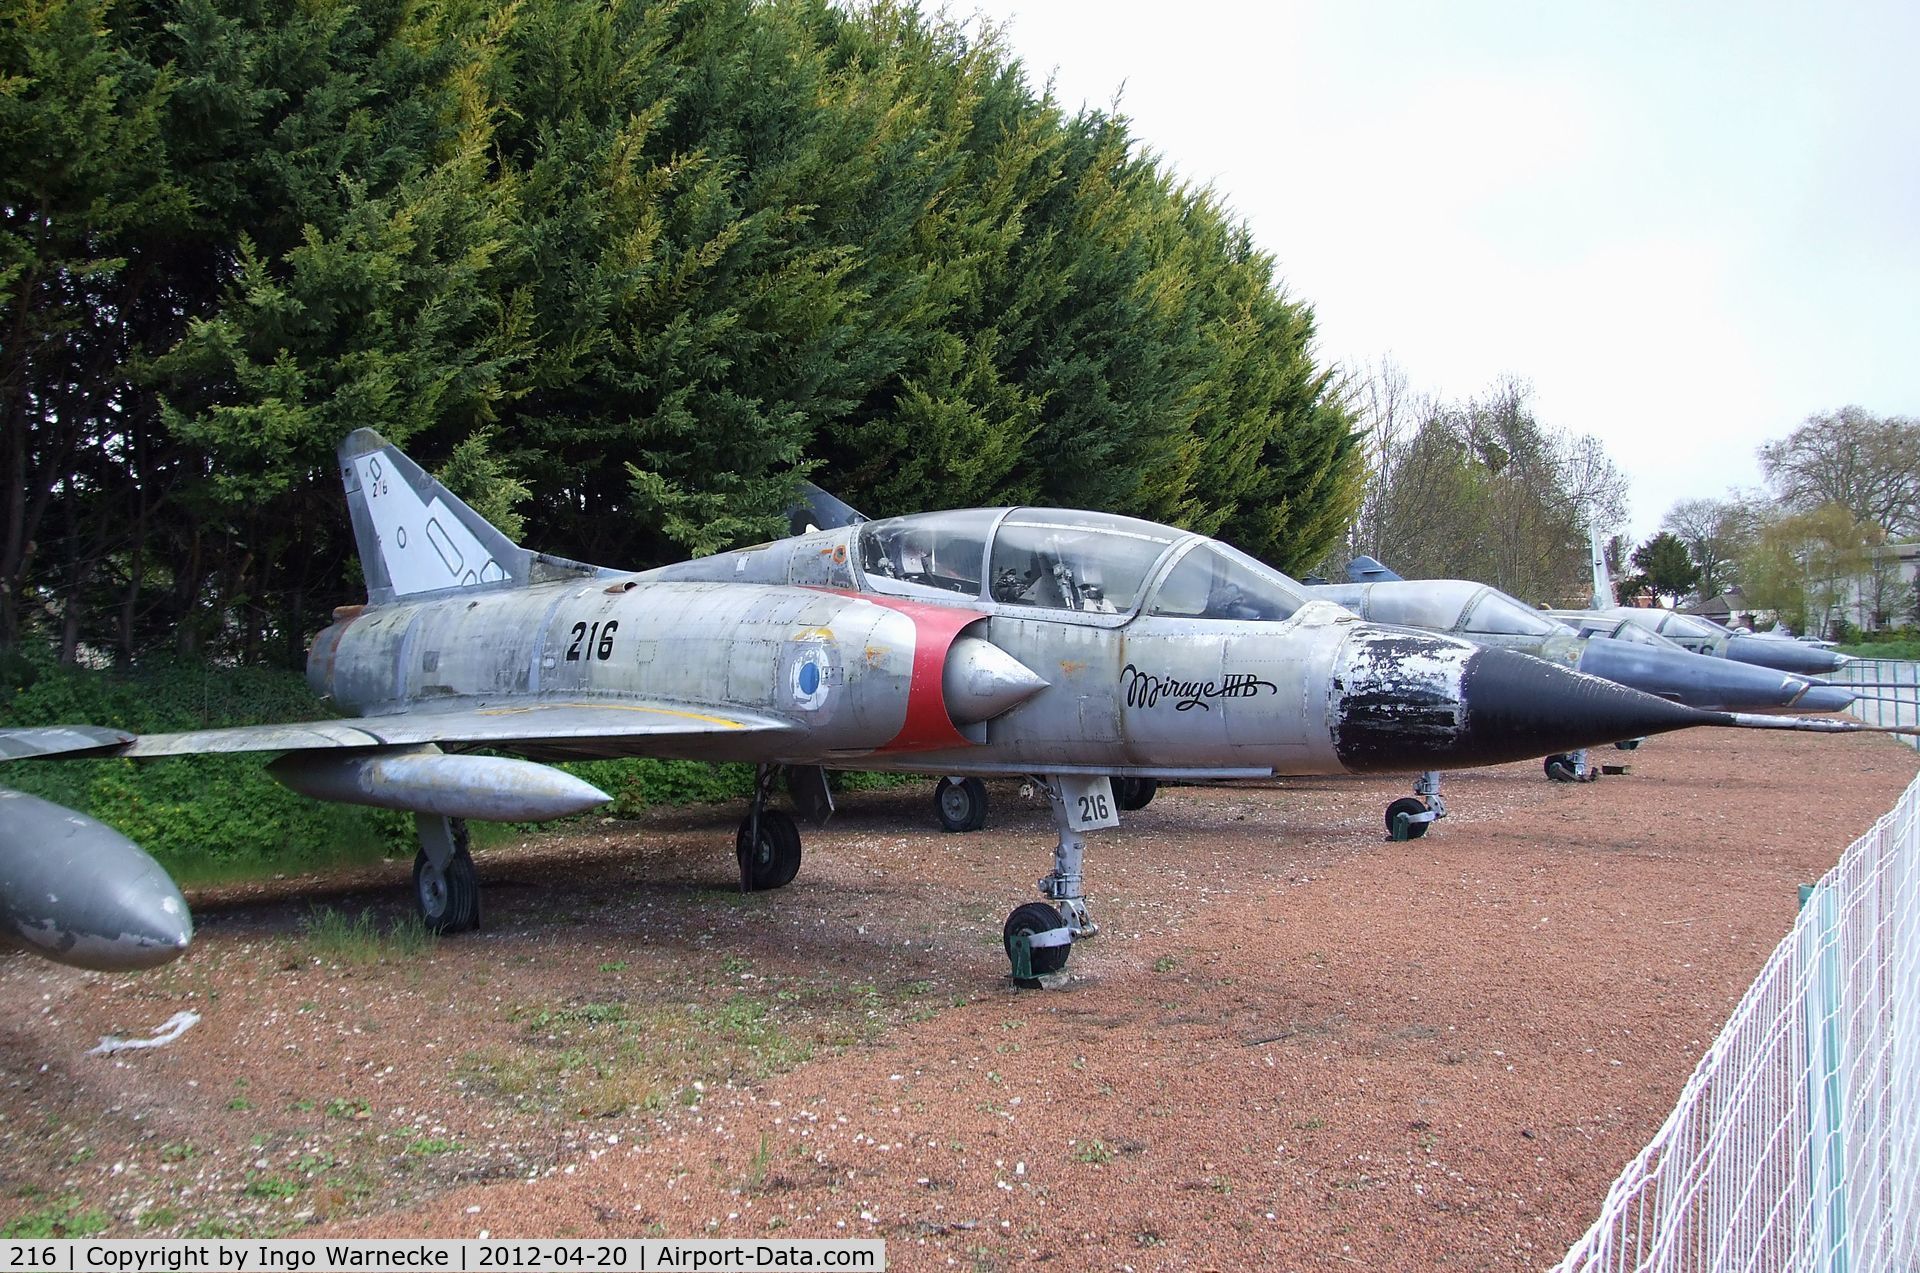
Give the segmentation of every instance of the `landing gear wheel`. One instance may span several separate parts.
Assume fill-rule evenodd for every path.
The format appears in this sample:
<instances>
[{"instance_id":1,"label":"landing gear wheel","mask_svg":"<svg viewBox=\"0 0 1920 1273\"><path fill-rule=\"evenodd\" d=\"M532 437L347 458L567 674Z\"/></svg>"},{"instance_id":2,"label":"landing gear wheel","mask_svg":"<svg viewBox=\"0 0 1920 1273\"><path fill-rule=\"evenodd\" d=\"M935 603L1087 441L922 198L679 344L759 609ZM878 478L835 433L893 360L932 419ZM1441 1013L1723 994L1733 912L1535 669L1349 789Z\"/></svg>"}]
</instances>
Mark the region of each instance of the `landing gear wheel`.
<instances>
[{"instance_id":1,"label":"landing gear wheel","mask_svg":"<svg viewBox=\"0 0 1920 1273\"><path fill-rule=\"evenodd\" d=\"M951 833L975 832L984 826L987 811L988 799L984 782L975 776L955 780L943 778L937 782L934 798L936 813L943 829Z\"/></svg>"},{"instance_id":2,"label":"landing gear wheel","mask_svg":"<svg viewBox=\"0 0 1920 1273\"><path fill-rule=\"evenodd\" d=\"M1115 800L1122 811L1136 811L1144 808L1151 803L1157 793L1158 781L1152 778L1128 777L1113 778Z\"/></svg>"},{"instance_id":3,"label":"landing gear wheel","mask_svg":"<svg viewBox=\"0 0 1920 1273\"><path fill-rule=\"evenodd\" d=\"M1031 901L1016 908L1005 923L1003 941L1011 963L1014 983L1027 989L1041 986L1040 977L1061 971L1067 964L1071 951L1071 941L1045 945L1032 945L1016 940L1023 936L1030 939L1040 934L1057 934L1068 927L1059 911L1047 903ZM1026 968L1022 967L1021 946L1026 946Z\"/></svg>"},{"instance_id":4,"label":"landing gear wheel","mask_svg":"<svg viewBox=\"0 0 1920 1273\"><path fill-rule=\"evenodd\" d=\"M1389 839L1396 841L1413 840L1423 836L1432 822L1428 821L1413 821L1414 816L1429 812L1429 806L1423 801L1414 797L1402 797L1390 803L1385 812L1385 824Z\"/></svg>"},{"instance_id":5,"label":"landing gear wheel","mask_svg":"<svg viewBox=\"0 0 1920 1273\"><path fill-rule=\"evenodd\" d=\"M1579 777L1572 757L1565 754L1557 754L1546 757L1543 763L1544 772L1551 781L1562 783L1572 783L1578 781Z\"/></svg>"},{"instance_id":6,"label":"landing gear wheel","mask_svg":"<svg viewBox=\"0 0 1920 1273\"><path fill-rule=\"evenodd\" d=\"M742 821L736 836L736 850L749 891L763 891L784 887L796 877L802 858L802 847L799 831L792 818L779 810L764 809L758 814L757 841L748 839L755 820L750 818Z\"/></svg>"},{"instance_id":7,"label":"landing gear wheel","mask_svg":"<svg viewBox=\"0 0 1920 1273\"><path fill-rule=\"evenodd\" d=\"M480 890L473 861L466 846L464 827L460 827L458 837L459 845L444 870L435 867L424 850L417 852L413 873L416 901L422 924L432 933L443 934L475 930L480 926Z\"/></svg>"}]
</instances>

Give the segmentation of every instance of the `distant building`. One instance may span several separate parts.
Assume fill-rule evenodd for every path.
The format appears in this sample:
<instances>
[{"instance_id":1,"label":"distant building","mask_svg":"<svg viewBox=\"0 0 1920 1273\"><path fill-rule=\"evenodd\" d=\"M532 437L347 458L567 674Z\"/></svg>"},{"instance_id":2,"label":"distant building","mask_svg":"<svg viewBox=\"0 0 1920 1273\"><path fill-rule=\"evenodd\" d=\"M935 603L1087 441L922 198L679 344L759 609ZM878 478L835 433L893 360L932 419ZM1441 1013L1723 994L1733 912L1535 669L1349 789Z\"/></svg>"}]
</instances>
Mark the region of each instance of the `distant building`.
<instances>
[{"instance_id":1,"label":"distant building","mask_svg":"<svg viewBox=\"0 0 1920 1273\"><path fill-rule=\"evenodd\" d=\"M1766 610L1756 611L1748 606L1738 585L1732 585L1719 594L1680 608L1681 613L1699 616L1728 627L1749 629L1757 631L1772 626L1776 620L1774 612Z\"/></svg>"},{"instance_id":2,"label":"distant building","mask_svg":"<svg viewBox=\"0 0 1920 1273\"><path fill-rule=\"evenodd\" d=\"M1843 583L1835 613L1864 631L1875 631L1885 627L1911 625L1916 619L1915 581L1920 578L1920 542L1880 544L1870 550L1876 560L1876 567Z\"/></svg>"}]
</instances>

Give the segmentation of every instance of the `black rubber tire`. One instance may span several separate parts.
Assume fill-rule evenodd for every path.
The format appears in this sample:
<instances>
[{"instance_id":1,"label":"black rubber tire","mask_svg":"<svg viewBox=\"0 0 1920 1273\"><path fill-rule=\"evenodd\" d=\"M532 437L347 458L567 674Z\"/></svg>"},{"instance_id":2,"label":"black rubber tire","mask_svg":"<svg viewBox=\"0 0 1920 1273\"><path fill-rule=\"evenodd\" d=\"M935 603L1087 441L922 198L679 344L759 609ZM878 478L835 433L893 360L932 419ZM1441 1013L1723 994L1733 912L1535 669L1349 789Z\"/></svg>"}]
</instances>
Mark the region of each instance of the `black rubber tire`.
<instances>
[{"instance_id":1,"label":"black rubber tire","mask_svg":"<svg viewBox=\"0 0 1920 1273\"><path fill-rule=\"evenodd\" d=\"M1045 902L1029 902L1017 907L1010 915L1003 929L1003 940L1009 959L1013 959L1014 940L1017 934L1045 932L1065 926L1065 922L1058 910ZM1031 988L1039 985L1038 976L1056 973L1065 968L1071 953L1072 943L1037 948L1030 951L1030 967L1036 978L1015 978L1016 984Z\"/></svg>"},{"instance_id":2,"label":"black rubber tire","mask_svg":"<svg viewBox=\"0 0 1920 1273\"><path fill-rule=\"evenodd\" d=\"M1644 738L1635 738L1617 742L1615 745L1616 749L1629 752L1637 750L1645 740Z\"/></svg>"},{"instance_id":3,"label":"black rubber tire","mask_svg":"<svg viewBox=\"0 0 1920 1273\"><path fill-rule=\"evenodd\" d=\"M1543 768L1548 780L1561 783L1572 783L1578 781L1578 776L1571 756L1564 754L1553 754L1543 760Z\"/></svg>"},{"instance_id":4,"label":"black rubber tire","mask_svg":"<svg viewBox=\"0 0 1920 1273\"><path fill-rule=\"evenodd\" d=\"M424 849L417 852L413 871L416 905L423 926L437 935L477 930L481 923L480 889L473 860L465 845L464 827L458 845L444 872L434 871Z\"/></svg>"},{"instance_id":5,"label":"black rubber tire","mask_svg":"<svg viewBox=\"0 0 1920 1273\"><path fill-rule=\"evenodd\" d=\"M800 833L792 818L779 810L765 809L758 816L758 843L750 848L748 842L750 819L743 819L736 835L736 853L745 865L744 875L750 891L764 891L784 887L796 877L801 864L802 848Z\"/></svg>"},{"instance_id":6,"label":"black rubber tire","mask_svg":"<svg viewBox=\"0 0 1920 1273\"><path fill-rule=\"evenodd\" d=\"M1132 777L1119 777L1112 779L1116 803L1122 811L1137 811L1148 806L1157 794L1158 780L1152 778Z\"/></svg>"},{"instance_id":7,"label":"black rubber tire","mask_svg":"<svg viewBox=\"0 0 1920 1273\"><path fill-rule=\"evenodd\" d=\"M1396 821L1403 814L1410 816L1428 812L1429 806L1417 797L1402 797L1389 804L1385 811L1385 825L1389 839L1395 839ZM1406 829L1406 839L1411 840L1421 838L1432 824L1428 821L1408 822Z\"/></svg>"},{"instance_id":8,"label":"black rubber tire","mask_svg":"<svg viewBox=\"0 0 1920 1273\"><path fill-rule=\"evenodd\" d=\"M950 833L963 833L976 831L984 827L987 811L988 797L984 782L976 777L966 777L957 782L943 778L937 781L933 799L937 817L943 829Z\"/></svg>"}]
</instances>

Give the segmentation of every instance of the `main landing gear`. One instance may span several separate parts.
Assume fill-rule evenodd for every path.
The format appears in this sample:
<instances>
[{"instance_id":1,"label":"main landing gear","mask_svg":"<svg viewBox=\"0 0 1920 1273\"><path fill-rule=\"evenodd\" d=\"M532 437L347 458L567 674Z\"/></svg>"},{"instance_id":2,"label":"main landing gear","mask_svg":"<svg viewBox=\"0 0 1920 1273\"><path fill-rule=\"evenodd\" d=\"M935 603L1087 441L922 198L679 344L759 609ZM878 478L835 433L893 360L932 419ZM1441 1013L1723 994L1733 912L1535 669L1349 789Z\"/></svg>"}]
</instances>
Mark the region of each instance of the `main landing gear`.
<instances>
[{"instance_id":1,"label":"main landing gear","mask_svg":"<svg viewBox=\"0 0 1920 1273\"><path fill-rule=\"evenodd\" d=\"M801 836L793 817L766 804L782 771L782 766L762 765L757 770L753 800L736 833L736 850L742 894L784 887L795 879L802 860ZM797 806L817 825L823 825L834 809L826 784L824 772L814 766L788 771L788 784Z\"/></svg>"},{"instance_id":2,"label":"main landing gear","mask_svg":"<svg viewBox=\"0 0 1920 1273\"><path fill-rule=\"evenodd\" d=\"M988 802L985 784L977 777L948 777L937 780L934 795L934 806L940 825L948 833L962 833L980 830L985 824Z\"/></svg>"},{"instance_id":3,"label":"main landing gear","mask_svg":"<svg viewBox=\"0 0 1920 1273\"><path fill-rule=\"evenodd\" d=\"M1546 775L1551 781L1567 783L1596 781L1602 775L1621 775L1630 772L1626 765L1593 764L1587 748L1575 752L1551 755L1544 759L1543 766ZM1622 750L1635 750L1641 740L1630 740L1615 745Z\"/></svg>"},{"instance_id":4,"label":"main landing gear","mask_svg":"<svg viewBox=\"0 0 1920 1273\"><path fill-rule=\"evenodd\" d=\"M430 933L443 934L475 930L481 925L480 890L470 850L469 835L465 821L438 815L415 814L421 846L416 855L413 872L416 903L421 922Z\"/></svg>"},{"instance_id":5,"label":"main landing gear","mask_svg":"<svg viewBox=\"0 0 1920 1273\"><path fill-rule=\"evenodd\" d=\"M1397 799L1388 805L1385 812L1385 822L1388 840L1402 842L1422 837L1432 823L1446 816L1446 809L1440 794L1441 779L1439 771L1425 771L1415 781L1415 796Z\"/></svg>"},{"instance_id":6,"label":"main landing gear","mask_svg":"<svg viewBox=\"0 0 1920 1273\"><path fill-rule=\"evenodd\" d=\"M936 815L943 829L951 833L964 833L983 829L986 820L988 797L984 783L979 778L947 776L938 780L933 795ZM1157 794L1158 781L1152 778L1120 776L1111 779L1113 800L1121 811L1132 812L1145 808Z\"/></svg>"}]
</instances>

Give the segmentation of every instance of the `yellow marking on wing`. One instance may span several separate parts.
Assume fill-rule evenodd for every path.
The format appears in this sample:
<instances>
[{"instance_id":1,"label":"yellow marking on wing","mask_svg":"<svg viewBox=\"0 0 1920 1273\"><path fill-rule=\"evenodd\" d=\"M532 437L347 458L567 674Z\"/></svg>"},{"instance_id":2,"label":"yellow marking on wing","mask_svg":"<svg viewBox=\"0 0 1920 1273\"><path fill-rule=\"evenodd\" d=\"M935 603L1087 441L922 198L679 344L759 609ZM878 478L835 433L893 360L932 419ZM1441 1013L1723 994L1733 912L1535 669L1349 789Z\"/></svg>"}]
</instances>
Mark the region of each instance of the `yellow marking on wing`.
<instances>
[{"instance_id":1,"label":"yellow marking on wing","mask_svg":"<svg viewBox=\"0 0 1920 1273\"><path fill-rule=\"evenodd\" d=\"M830 628L824 627L813 627L796 633L789 639L797 642L804 641L834 641L834 636Z\"/></svg>"},{"instance_id":2,"label":"yellow marking on wing","mask_svg":"<svg viewBox=\"0 0 1920 1273\"><path fill-rule=\"evenodd\" d=\"M883 665L889 652L885 647L866 646L864 652L864 660L871 667L879 667Z\"/></svg>"},{"instance_id":3,"label":"yellow marking on wing","mask_svg":"<svg viewBox=\"0 0 1920 1273\"><path fill-rule=\"evenodd\" d=\"M675 717L737 729L749 728L742 722L693 712L628 704L598 703L556 703L487 709L481 709L475 714L501 716L570 708L577 708L594 711L615 710Z\"/></svg>"}]
</instances>

